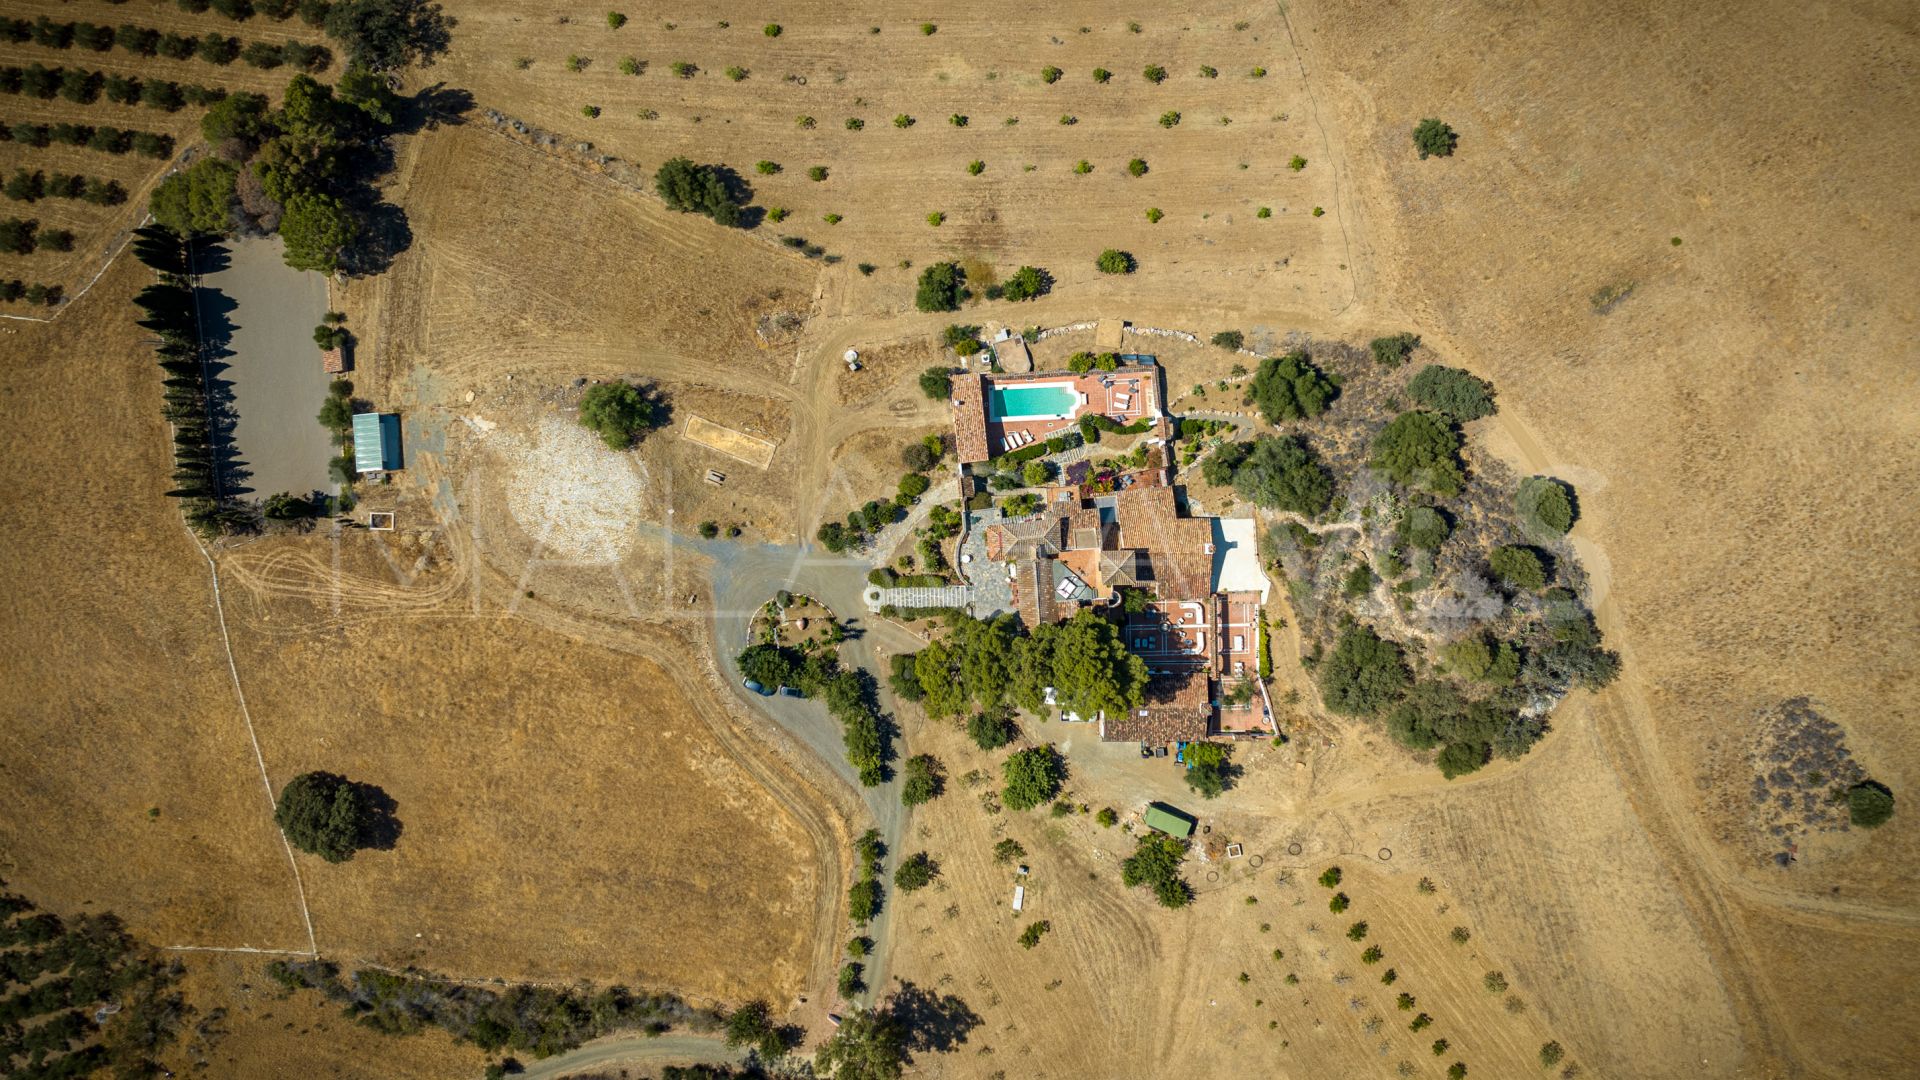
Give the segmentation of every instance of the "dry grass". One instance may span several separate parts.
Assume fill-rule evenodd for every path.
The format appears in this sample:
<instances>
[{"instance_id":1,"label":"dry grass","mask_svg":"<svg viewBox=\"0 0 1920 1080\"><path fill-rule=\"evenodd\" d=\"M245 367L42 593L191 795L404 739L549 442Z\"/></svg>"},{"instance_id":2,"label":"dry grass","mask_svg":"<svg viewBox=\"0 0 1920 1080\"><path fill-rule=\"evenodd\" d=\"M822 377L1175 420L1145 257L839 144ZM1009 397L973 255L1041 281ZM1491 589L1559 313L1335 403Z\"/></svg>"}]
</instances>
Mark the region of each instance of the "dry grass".
<instances>
[{"instance_id":1,"label":"dry grass","mask_svg":"<svg viewBox=\"0 0 1920 1080\"><path fill-rule=\"evenodd\" d=\"M781 11L782 36L769 40L748 17L718 28L713 11L695 6L658 9L613 33L599 19L516 0L464 4L453 50L429 75L472 90L478 101L652 169L675 154L731 166L754 186L756 204L792 212L773 232L805 237L846 258L829 276L850 293L902 302L918 269L899 270L898 261L972 255L1005 272L1025 262L1048 267L1064 287L1127 294L1093 270L1093 259L1105 246L1130 249L1157 281L1189 299L1241 307L1256 280L1268 303L1325 315L1345 305L1352 295L1337 218L1310 218L1312 205L1336 205L1332 171L1319 165L1321 139L1298 70L1286 62L1285 28L1271 5L1228 4L1188 13L1082 4L1045 13L999 0L940 23L938 34L922 37L915 21L844 3L812 1ZM1171 77L1156 88L1141 77L1149 62L1165 66ZM642 75L622 75L618 61L630 55L647 63ZM1131 178L1124 167L1135 156L1151 163L1147 176ZM1300 174L1284 167L1295 152L1316 161ZM684 59L701 73L681 80L668 69ZM1048 64L1068 73L1051 87L1039 79ZM593 61L579 73L565 70L570 54ZM760 159L783 166L774 177L755 173ZM737 84L721 75L731 65L752 73ZM1158 125L1168 109L1183 114L1177 128ZM862 260L881 267L870 279L854 272ZM601 106L601 118L582 120L582 104ZM1090 73L1103 65L1115 75L1103 86ZM815 164L830 170L824 183L807 179ZM1150 205L1167 215L1157 226L1144 217ZM1072 172L1083 157L1096 166L1089 176ZM892 126L899 113L916 118L910 129ZM937 230L925 222L933 210L947 215ZM979 177L965 171L975 158L987 163ZM848 117L864 118L865 130L846 130ZM1213 65L1220 76L1202 79L1200 65Z\"/></svg>"},{"instance_id":2,"label":"dry grass","mask_svg":"<svg viewBox=\"0 0 1920 1080\"><path fill-rule=\"evenodd\" d=\"M1504 422L1491 447L1529 471L1551 470L1579 486L1584 518L1575 534L1609 634L1628 658L1624 686L1559 722L1570 733L1591 725L1635 798L1637 821L1708 957L1743 1046L1710 1060L1724 1073L1794 1062L1813 1071L1896 1070L1915 1055L1911 1031L1889 1012L1914 979L1915 832L1849 833L1784 874L1745 854L1746 731L1760 711L1805 694L1845 729L1863 766L1898 790L1920 779L1920 760L1897 719L1916 682L1912 654L1888 645L1913 639L1920 599L1903 567L1913 528L1915 409L1910 328L1895 299L1918 293L1903 169L1920 145L1897 117L1912 107L1913 37L1892 36L1869 5L1813 22L1786 4L1735 14L1702 7L1657 28L1591 4L1519 25L1476 7L1388 22L1353 9L1297 5L1309 70L1330 87L1354 164L1359 217L1372 226L1380 278L1366 299L1385 328L1410 327L1499 386ZM1610 1072L1640 1072L1693 1041L1656 992L1556 1014L1633 1025L1582 1042ZM1407 149L1410 124L1435 114L1462 133L1457 157L1420 163ZM1513 894L1533 852L1481 856ZM1473 51L1428 47L1463 28L1498 24ZM1607 314L1595 314L1589 294L1624 279L1638 285ZM1751 165L1752 146L1777 147L1764 166ZM1535 848L1554 839L1517 830Z\"/></svg>"}]
</instances>

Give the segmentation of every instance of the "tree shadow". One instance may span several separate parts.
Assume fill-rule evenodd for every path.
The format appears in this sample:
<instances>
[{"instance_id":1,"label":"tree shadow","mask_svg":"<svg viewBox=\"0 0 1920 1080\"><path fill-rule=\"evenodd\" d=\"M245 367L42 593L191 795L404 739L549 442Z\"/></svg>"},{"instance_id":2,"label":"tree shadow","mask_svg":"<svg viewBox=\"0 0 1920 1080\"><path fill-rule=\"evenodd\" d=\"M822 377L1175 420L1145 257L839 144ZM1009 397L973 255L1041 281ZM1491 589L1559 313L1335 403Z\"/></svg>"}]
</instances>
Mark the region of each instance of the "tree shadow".
<instances>
[{"instance_id":1,"label":"tree shadow","mask_svg":"<svg viewBox=\"0 0 1920 1080\"><path fill-rule=\"evenodd\" d=\"M404 830L403 825L397 816L397 802L378 786L361 782L351 782L367 815L363 821L358 843L358 848L388 851L395 847Z\"/></svg>"},{"instance_id":2,"label":"tree shadow","mask_svg":"<svg viewBox=\"0 0 1920 1080\"><path fill-rule=\"evenodd\" d=\"M208 436L216 491L224 497L237 497L254 492L248 484L252 475L234 437L238 419L232 381L224 377L227 359L235 355L230 346L235 327L232 315L238 303L219 290L196 285L192 289L198 319L201 364L208 409ZM224 244L195 244L192 259L195 274L206 274L230 265L230 255Z\"/></svg>"},{"instance_id":3,"label":"tree shadow","mask_svg":"<svg viewBox=\"0 0 1920 1080\"><path fill-rule=\"evenodd\" d=\"M466 115L476 107L471 93L463 89L449 87L444 83L436 83L405 99L395 117L395 133L409 135L437 129L442 126L457 126L466 122Z\"/></svg>"},{"instance_id":4,"label":"tree shadow","mask_svg":"<svg viewBox=\"0 0 1920 1080\"><path fill-rule=\"evenodd\" d=\"M985 1022L963 999L955 995L930 992L907 980L901 980L899 988L890 998L889 1007L892 1013L907 1029L907 1044L910 1052L950 1053L967 1042L970 1033Z\"/></svg>"}]
</instances>

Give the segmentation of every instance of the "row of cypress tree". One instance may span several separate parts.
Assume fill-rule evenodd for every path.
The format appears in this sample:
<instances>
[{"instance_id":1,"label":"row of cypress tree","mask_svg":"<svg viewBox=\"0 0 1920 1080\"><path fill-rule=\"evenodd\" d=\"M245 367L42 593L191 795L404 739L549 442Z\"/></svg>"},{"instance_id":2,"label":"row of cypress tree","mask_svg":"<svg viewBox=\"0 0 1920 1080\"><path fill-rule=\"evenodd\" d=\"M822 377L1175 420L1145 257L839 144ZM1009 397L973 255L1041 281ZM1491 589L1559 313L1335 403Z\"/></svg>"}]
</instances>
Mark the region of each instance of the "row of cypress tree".
<instances>
[{"instance_id":1,"label":"row of cypress tree","mask_svg":"<svg viewBox=\"0 0 1920 1080\"><path fill-rule=\"evenodd\" d=\"M143 316L136 324L154 333L155 356L163 374L163 415L172 427L174 451L173 487L165 494L180 501L188 525L204 537L251 527L254 515L234 497L223 471L218 442L219 408L211 395L204 364L205 354L194 306L187 241L162 227L148 226L136 230L131 249L136 258L155 272L157 279L133 299Z\"/></svg>"}]
</instances>

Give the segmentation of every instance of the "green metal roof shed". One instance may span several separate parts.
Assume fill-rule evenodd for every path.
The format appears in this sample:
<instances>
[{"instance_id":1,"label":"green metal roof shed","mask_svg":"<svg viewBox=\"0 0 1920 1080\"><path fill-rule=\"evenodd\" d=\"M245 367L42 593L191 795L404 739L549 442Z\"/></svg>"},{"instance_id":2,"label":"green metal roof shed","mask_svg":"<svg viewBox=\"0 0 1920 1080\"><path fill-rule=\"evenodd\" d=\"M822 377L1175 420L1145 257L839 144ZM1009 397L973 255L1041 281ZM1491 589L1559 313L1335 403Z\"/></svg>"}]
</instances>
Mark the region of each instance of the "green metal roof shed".
<instances>
[{"instance_id":1,"label":"green metal roof shed","mask_svg":"<svg viewBox=\"0 0 1920 1080\"><path fill-rule=\"evenodd\" d=\"M353 416L352 432L356 472L363 473L396 470L402 468L401 436L400 417L396 414L358 413Z\"/></svg>"},{"instance_id":2,"label":"green metal roof shed","mask_svg":"<svg viewBox=\"0 0 1920 1080\"><path fill-rule=\"evenodd\" d=\"M1147 807L1144 818L1145 824L1150 828L1160 831L1177 838L1188 838L1192 833L1196 824L1195 819L1178 810L1160 803L1152 803Z\"/></svg>"}]
</instances>

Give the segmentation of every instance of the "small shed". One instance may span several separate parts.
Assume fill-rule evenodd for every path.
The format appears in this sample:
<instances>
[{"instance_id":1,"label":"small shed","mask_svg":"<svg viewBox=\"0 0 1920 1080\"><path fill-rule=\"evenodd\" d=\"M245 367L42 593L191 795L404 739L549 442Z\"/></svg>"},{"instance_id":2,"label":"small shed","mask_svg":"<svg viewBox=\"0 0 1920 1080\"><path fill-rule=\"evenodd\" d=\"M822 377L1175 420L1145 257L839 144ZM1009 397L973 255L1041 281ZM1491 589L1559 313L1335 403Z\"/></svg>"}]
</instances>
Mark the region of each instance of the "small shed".
<instances>
[{"instance_id":1,"label":"small shed","mask_svg":"<svg viewBox=\"0 0 1920 1080\"><path fill-rule=\"evenodd\" d=\"M360 413L354 415L352 429L356 472L366 473L396 470L403 467L400 418L398 414Z\"/></svg>"},{"instance_id":2,"label":"small shed","mask_svg":"<svg viewBox=\"0 0 1920 1080\"><path fill-rule=\"evenodd\" d=\"M343 348L336 347L329 349L323 350L321 354L323 372L333 374L344 373L347 369L346 357Z\"/></svg>"},{"instance_id":3,"label":"small shed","mask_svg":"<svg viewBox=\"0 0 1920 1080\"><path fill-rule=\"evenodd\" d=\"M1186 838L1192 835L1197 820L1183 812L1161 803L1152 803L1147 807L1144 817L1145 824L1151 828L1177 838Z\"/></svg>"},{"instance_id":4,"label":"small shed","mask_svg":"<svg viewBox=\"0 0 1920 1080\"><path fill-rule=\"evenodd\" d=\"M1014 894L1012 902L1012 910L1016 912L1022 911L1024 907L1025 886L1016 885L1014 889Z\"/></svg>"}]
</instances>

